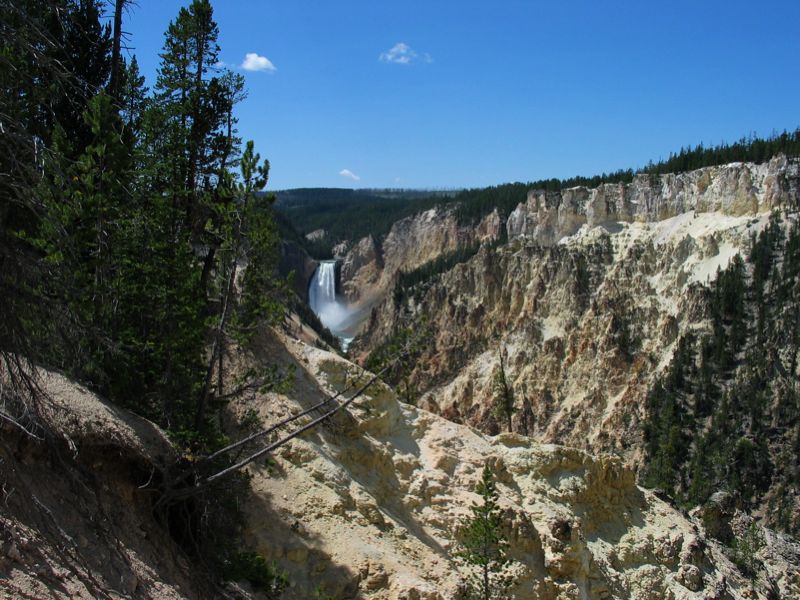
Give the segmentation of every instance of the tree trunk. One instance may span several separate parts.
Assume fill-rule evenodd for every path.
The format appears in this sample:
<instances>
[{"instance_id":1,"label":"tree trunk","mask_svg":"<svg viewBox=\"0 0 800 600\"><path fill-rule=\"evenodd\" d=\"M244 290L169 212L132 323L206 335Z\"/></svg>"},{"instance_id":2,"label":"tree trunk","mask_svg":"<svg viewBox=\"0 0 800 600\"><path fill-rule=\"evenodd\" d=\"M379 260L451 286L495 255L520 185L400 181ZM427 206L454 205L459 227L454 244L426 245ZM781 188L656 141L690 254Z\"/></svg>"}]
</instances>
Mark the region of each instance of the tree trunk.
<instances>
[{"instance_id":1,"label":"tree trunk","mask_svg":"<svg viewBox=\"0 0 800 600\"><path fill-rule=\"evenodd\" d=\"M122 13L127 0L115 0L113 40L111 74L109 92L114 104L118 106L120 102L121 55Z\"/></svg>"},{"instance_id":2,"label":"tree trunk","mask_svg":"<svg viewBox=\"0 0 800 600\"><path fill-rule=\"evenodd\" d=\"M221 354L226 323L230 305L234 294L234 285L236 274L236 258L233 259L225 293L223 299L223 303L219 322L212 345L210 356L203 387L200 395L198 399L197 408L195 416L195 431L201 431L204 422L215 364L218 358L217 353ZM220 381L222 381L222 375L220 372Z\"/></svg>"}]
</instances>

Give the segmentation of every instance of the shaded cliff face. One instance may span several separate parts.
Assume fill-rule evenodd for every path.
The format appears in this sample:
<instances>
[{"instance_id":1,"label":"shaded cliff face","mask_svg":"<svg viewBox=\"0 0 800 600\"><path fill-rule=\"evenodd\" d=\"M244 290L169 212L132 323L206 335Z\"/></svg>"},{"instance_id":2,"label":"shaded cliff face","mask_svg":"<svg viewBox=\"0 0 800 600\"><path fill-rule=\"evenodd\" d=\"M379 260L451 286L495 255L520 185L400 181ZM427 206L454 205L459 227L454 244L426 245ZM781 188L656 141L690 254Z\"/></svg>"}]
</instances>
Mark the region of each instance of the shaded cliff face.
<instances>
[{"instance_id":1,"label":"shaded cliff face","mask_svg":"<svg viewBox=\"0 0 800 600\"><path fill-rule=\"evenodd\" d=\"M312 259L302 247L293 242L283 240L280 245L280 256L278 269L281 276L286 277L293 273L292 285L294 290L301 299L306 302L308 301L308 290L309 284L318 265L318 261Z\"/></svg>"},{"instance_id":2,"label":"shaded cliff face","mask_svg":"<svg viewBox=\"0 0 800 600\"><path fill-rule=\"evenodd\" d=\"M640 464L646 392L668 363L679 335L692 328L705 327L707 304L702 284L714 279L736 254L748 251L751 236L763 228L773 207L797 208L799 162L778 158L765 165L731 165L647 180L641 177L629 186L602 186L595 190L577 188L557 194L534 193L508 217L509 244L496 249L485 248L472 259L406 293L409 298L399 304L389 297L373 314L361 343L367 350L377 348L399 328L428 329L428 348L411 367L411 381L423 392L419 405L459 422L466 422L489 432L499 432L499 421L492 413L492 381L501 351L507 354L506 368L518 401L512 427L537 439L590 449L622 451L630 464Z\"/></svg>"},{"instance_id":3,"label":"shaded cliff face","mask_svg":"<svg viewBox=\"0 0 800 600\"><path fill-rule=\"evenodd\" d=\"M340 293L350 302L356 302L363 296L370 296L363 291L371 289L379 283L384 265L380 246L376 243L372 236L367 236L345 252L341 257L340 280L341 284Z\"/></svg>"},{"instance_id":4,"label":"shaded cliff face","mask_svg":"<svg viewBox=\"0 0 800 600\"><path fill-rule=\"evenodd\" d=\"M337 246L336 253L342 264L341 275L342 292L350 302L357 303L376 300L383 297L394 283L395 276L401 271L408 272L440 256L479 242L495 240L501 235L502 220L496 211L485 217L476 228L459 225L451 209L437 207L396 222L382 242L378 244L370 235L348 248Z\"/></svg>"},{"instance_id":5,"label":"shaded cliff face","mask_svg":"<svg viewBox=\"0 0 800 600\"><path fill-rule=\"evenodd\" d=\"M205 570L193 567L153 513L153 492L144 488L159 466L174 460L176 453L165 433L154 424L123 409L105 403L95 395L60 375L40 371L42 413L57 442L50 446L21 434L20 430L6 424L0 425L0 487L4 491L0 510L0 598L67 599L132 598L173 600L218 598L222 590L213 586Z\"/></svg>"}]
</instances>

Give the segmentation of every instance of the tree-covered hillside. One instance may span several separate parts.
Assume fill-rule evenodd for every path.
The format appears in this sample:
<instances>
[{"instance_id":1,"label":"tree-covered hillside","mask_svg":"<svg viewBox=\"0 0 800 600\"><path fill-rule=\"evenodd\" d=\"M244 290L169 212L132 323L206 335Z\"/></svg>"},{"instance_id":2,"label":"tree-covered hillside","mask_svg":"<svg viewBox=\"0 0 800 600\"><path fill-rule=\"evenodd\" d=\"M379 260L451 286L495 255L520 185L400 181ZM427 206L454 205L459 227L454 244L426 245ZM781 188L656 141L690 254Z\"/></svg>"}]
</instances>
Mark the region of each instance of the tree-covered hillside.
<instances>
[{"instance_id":1,"label":"tree-covered hillside","mask_svg":"<svg viewBox=\"0 0 800 600\"><path fill-rule=\"evenodd\" d=\"M645 436L648 459L645 482L666 490L687 507L705 502L715 491L726 490L734 495L742 509L753 510L766 507L764 514L771 525L797 534L800 530L800 461L800 383L795 376L800 350L800 225L774 219L753 241L746 261L737 256L706 291L710 329L686 335L679 340L667 373L649 393Z\"/></svg>"},{"instance_id":2,"label":"tree-covered hillside","mask_svg":"<svg viewBox=\"0 0 800 600\"><path fill-rule=\"evenodd\" d=\"M24 0L0 3L0 293L3 314L0 320L0 381L11 384L12 394L4 389L0 412L1 423L35 439L43 438L59 453L58 440L43 430L32 363L62 372L117 404L153 420L166 430L186 457L207 454L225 443L219 416L233 390L225 389L226 347L234 341L245 345L258 325L275 320L282 312L282 284L275 279L278 235L272 218L271 197L258 194L267 184L270 163L261 160L250 142L243 145L237 134L236 106L245 96L243 75L219 67L218 29L209 0L194 0L178 12L165 34L157 80L152 91L145 88L135 57L125 61L120 51L125 11L135 8L134 2L89 0ZM235 571L239 558L236 548L239 479L203 487L177 512L166 502L161 514L178 542L217 576ZM268 386L277 380L273 373L250 375L242 385ZM236 274L244 262L248 265L243 277ZM110 6L116 14L102 14Z\"/></svg>"},{"instance_id":3,"label":"tree-covered hillside","mask_svg":"<svg viewBox=\"0 0 800 600\"><path fill-rule=\"evenodd\" d=\"M302 239L301 242L310 254L317 259L331 259L333 246L342 241L356 241L369 235L381 240L396 221L428 209L448 199L450 192L435 193L424 191L359 190L332 188L305 188L277 192L276 209L292 226ZM305 238L305 234L324 229L324 237L311 240Z\"/></svg>"}]
</instances>

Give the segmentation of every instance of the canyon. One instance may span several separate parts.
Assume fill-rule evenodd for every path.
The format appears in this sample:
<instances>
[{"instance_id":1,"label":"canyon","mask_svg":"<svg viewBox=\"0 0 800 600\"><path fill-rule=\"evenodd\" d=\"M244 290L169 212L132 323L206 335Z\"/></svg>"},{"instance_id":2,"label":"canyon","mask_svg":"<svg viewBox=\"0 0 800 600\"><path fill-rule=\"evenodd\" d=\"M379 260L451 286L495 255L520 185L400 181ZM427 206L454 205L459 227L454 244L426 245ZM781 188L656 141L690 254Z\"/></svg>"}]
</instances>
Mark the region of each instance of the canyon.
<instances>
[{"instance_id":1,"label":"canyon","mask_svg":"<svg viewBox=\"0 0 800 600\"><path fill-rule=\"evenodd\" d=\"M753 526L749 516L715 505L688 515L655 494L636 485L634 475L618 457L536 442L517 433L491 436L398 401L392 390L378 381L337 419L285 445L267 460L248 466L251 491L246 502L245 543L286 571L290 583L283 598L311 598L321 593L333 598L440 600L460 597L466 570L457 557L458 538L473 504L480 501L474 490L483 465L490 464L496 476L503 519L507 523L514 597L524 600L538 598L657 598L709 599L791 597L800 592L800 546L789 537L760 527L765 544L756 550L761 570L757 579L744 575L721 543L704 531L709 525L729 526L741 535ZM2 513L3 537L0 588L12 596L45 598L146 597L170 598L259 597L243 583L215 589L186 559L149 513L148 473L159 472L177 459L164 434L154 424L113 406L59 375L40 371L40 382L49 399L45 408L51 426L69 442L78 466L66 479L62 467L37 453L35 445L18 434L17 452L26 468L2 470L6 498ZM295 366L296 374L290 391L252 393L230 406L229 431L247 414L266 426L317 403L321 395L339 393L367 374L340 356L278 331L264 332L249 350L235 349L236 370L264 363ZM102 518L93 523L82 512L100 507ZM28 493L50 512L25 503ZM41 518L58 510L59 520L43 523Z\"/></svg>"},{"instance_id":2,"label":"canyon","mask_svg":"<svg viewBox=\"0 0 800 600\"><path fill-rule=\"evenodd\" d=\"M529 191L528 200L510 213L504 224L494 212L469 231L458 227L452 214L441 212L422 215L395 225L382 246L382 261L368 261L352 273L342 270L342 287L358 286L361 294L383 295L353 346L355 357L366 357L402 327L426 328L429 343L410 368L410 379L421 392L419 406L495 434L500 426L491 411L492 377L502 351L521 406L514 417L514 429L541 441L567 444L594 452L617 451L634 467L641 462L641 429L646 391L668 365L680 335L705 326L704 285L714 280L735 255L747 254L753 236L764 228L774 210L785 211L791 224L800 199L800 162L780 156L761 165L739 163L673 175L637 175L632 184L606 184L595 189L577 188L554 192ZM472 258L406 292L400 302L390 288L392 277L469 243L497 239L503 226L509 243L483 248ZM360 243L343 260L358 264ZM374 282L364 292L363 281Z\"/></svg>"},{"instance_id":3,"label":"canyon","mask_svg":"<svg viewBox=\"0 0 800 600\"><path fill-rule=\"evenodd\" d=\"M406 331L420 341L403 365L403 375L418 393L400 398L392 387L378 380L338 414L245 468L250 491L244 497L243 545L286 573L289 583L283 597L394 600L447 600L462 597L468 568L458 554L483 467L489 465L494 474L509 545L511 591L517 599L692 599L787 598L800 596L800 544L771 517L768 504L747 507L723 490L689 510L664 491L641 485L647 460L646 430L652 387L671 369L683 338L712 330L710 287L738 256L749 255L755 239L772 227L788 233L797 223L800 161L779 156L764 164L737 163L674 175L635 177L633 183L545 192L534 190L507 215L492 209L475 222L462 222L453 206L437 207L398 221L381 240L372 236L336 248L336 264L326 265L325 296L365 315L347 356L335 351L294 313L275 326L262 328L245 346L231 339L225 350L227 390L249 373L270 366L293 375L281 389L252 388L229 402L220 419L232 440L312 409L323 397L346 397L372 375L362 365ZM54 450L47 451L20 431L4 425L0 473L0 590L14 598L159 598L262 597L244 582L211 583L149 509L158 490L149 485L194 457L179 456L166 434L153 423L115 406L59 374L37 370ZM496 373L503 368L517 400L510 431L493 406ZM397 286L404 275L465 248L475 252L403 290ZM295 248L284 253L290 263L301 266L294 285L307 295L317 264ZM797 362L786 347L779 358L796 381ZM768 494L784 494L790 512L798 513L797 495L772 487ZM730 540L758 539L746 552Z\"/></svg>"}]
</instances>

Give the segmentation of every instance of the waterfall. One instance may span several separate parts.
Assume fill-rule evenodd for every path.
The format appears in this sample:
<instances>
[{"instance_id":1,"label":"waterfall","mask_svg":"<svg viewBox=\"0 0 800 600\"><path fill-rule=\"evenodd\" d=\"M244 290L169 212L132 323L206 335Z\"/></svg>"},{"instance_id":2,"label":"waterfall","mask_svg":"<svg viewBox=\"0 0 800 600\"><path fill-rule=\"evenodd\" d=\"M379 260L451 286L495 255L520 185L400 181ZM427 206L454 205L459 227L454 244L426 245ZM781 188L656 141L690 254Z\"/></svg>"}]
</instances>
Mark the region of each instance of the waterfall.
<instances>
[{"instance_id":1,"label":"waterfall","mask_svg":"<svg viewBox=\"0 0 800 600\"><path fill-rule=\"evenodd\" d=\"M336 278L336 261L322 261L319 265L313 276L309 286L309 302L310 306L315 313L322 318L322 315L330 305L337 305L335 284Z\"/></svg>"},{"instance_id":2,"label":"waterfall","mask_svg":"<svg viewBox=\"0 0 800 600\"><path fill-rule=\"evenodd\" d=\"M336 291L336 261L321 261L309 284L309 304L311 308L317 315L322 323L326 327L340 339L345 350L352 339L352 333L348 330L353 326L349 321L353 311L344 303L338 299Z\"/></svg>"}]
</instances>

